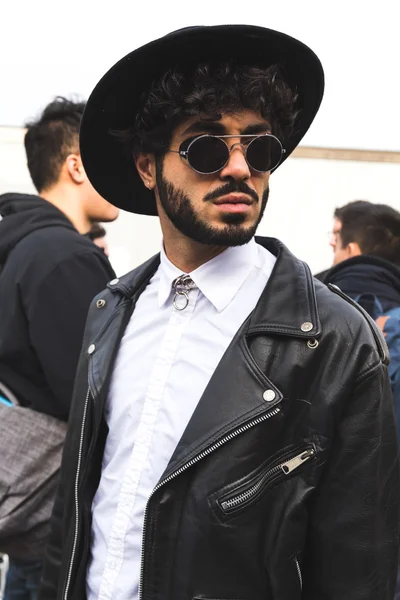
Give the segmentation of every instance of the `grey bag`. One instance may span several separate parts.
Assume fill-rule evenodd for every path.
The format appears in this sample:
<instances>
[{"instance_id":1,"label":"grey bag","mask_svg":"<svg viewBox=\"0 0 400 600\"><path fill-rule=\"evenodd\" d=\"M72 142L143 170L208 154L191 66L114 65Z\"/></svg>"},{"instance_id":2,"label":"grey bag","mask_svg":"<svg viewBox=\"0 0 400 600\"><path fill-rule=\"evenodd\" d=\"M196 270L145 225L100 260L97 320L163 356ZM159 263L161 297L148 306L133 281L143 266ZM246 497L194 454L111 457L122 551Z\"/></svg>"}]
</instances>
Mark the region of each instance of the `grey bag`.
<instances>
[{"instance_id":1,"label":"grey bag","mask_svg":"<svg viewBox=\"0 0 400 600\"><path fill-rule=\"evenodd\" d=\"M49 530L49 523L53 506L67 424L53 417L19 405L7 389L6 397L13 401L13 406L0 405L0 552L8 554L13 558L32 560L41 559ZM0 392L6 387L0 383Z\"/></svg>"}]
</instances>

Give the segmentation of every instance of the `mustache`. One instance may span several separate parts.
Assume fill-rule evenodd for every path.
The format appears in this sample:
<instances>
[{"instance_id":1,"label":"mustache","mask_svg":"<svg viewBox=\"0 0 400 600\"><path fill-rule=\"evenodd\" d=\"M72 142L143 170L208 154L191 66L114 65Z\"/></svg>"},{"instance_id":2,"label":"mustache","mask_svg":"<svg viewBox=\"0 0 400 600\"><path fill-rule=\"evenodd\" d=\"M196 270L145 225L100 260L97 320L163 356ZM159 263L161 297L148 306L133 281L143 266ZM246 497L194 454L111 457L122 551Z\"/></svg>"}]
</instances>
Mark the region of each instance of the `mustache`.
<instances>
[{"instance_id":1,"label":"mustache","mask_svg":"<svg viewBox=\"0 0 400 600\"><path fill-rule=\"evenodd\" d=\"M255 202L259 202L259 198L256 192L248 186L245 182L241 181L234 181L232 180L226 184L210 193L205 196L203 200L208 201L214 200L222 196L232 193L243 193L251 197Z\"/></svg>"}]
</instances>

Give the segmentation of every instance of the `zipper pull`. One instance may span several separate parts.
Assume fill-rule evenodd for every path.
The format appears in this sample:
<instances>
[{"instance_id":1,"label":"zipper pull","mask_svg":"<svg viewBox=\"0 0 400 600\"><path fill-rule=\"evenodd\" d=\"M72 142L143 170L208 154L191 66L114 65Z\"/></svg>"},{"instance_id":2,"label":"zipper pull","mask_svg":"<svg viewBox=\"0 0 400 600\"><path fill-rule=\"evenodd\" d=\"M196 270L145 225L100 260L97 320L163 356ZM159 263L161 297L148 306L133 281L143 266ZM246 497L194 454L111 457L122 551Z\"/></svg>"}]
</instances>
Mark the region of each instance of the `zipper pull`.
<instances>
[{"instance_id":1,"label":"zipper pull","mask_svg":"<svg viewBox=\"0 0 400 600\"><path fill-rule=\"evenodd\" d=\"M280 467L285 474L288 474L300 466L315 455L315 450L312 448L310 448L290 460L286 462L281 464Z\"/></svg>"}]
</instances>

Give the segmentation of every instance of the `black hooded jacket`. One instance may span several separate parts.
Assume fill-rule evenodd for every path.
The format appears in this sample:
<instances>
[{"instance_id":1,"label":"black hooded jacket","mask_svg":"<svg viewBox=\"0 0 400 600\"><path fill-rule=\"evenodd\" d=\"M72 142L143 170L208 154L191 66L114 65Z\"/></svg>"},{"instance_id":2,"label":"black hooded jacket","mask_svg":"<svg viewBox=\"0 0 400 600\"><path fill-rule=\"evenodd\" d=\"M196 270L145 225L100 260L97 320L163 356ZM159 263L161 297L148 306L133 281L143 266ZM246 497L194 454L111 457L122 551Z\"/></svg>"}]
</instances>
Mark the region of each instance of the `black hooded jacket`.
<instances>
[{"instance_id":1,"label":"black hooded jacket","mask_svg":"<svg viewBox=\"0 0 400 600\"><path fill-rule=\"evenodd\" d=\"M386 260L374 256L366 255L361 255L344 261L317 276L317 278L327 284L330 283L338 286L345 294L354 299L363 294L375 295L380 301L385 312L395 307L400 306L400 268L394 264ZM368 306L362 303L364 308L369 312Z\"/></svg>"},{"instance_id":2,"label":"black hooded jacket","mask_svg":"<svg viewBox=\"0 0 400 600\"><path fill-rule=\"evenodd\" d=\"M0 301L0 382L6 385L15 395L20 403L45 413L67 420L76 367L80 351L87 312L91 300L115 275L105 254L90 241L79 234L65 215L53 205L38 196L18 194L3 194L0 198Z\"/></svg>"}]
</instances>

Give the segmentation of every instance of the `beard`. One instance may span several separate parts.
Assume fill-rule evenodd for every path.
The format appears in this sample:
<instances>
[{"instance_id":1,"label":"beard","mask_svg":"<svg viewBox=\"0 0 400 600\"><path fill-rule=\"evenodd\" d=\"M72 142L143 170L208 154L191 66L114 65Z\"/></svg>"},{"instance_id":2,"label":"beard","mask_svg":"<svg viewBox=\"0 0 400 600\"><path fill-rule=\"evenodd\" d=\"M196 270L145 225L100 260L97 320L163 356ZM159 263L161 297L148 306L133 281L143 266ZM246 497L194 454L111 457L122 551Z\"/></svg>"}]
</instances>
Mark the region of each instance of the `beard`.
<instances>
[{"instance_id":1,"label":"beard","mask_svg":"<svg viewBox=\"0 0 400 600\"><path fill-rule=\"evenodd\" d=\"M232 180L218 189L206 196L203 201L210 201L226 194L237 192L248 194L256 203L261 202L260 212L255 222L249 225L244 225L246 215L238 213L228 213L222 214L223 227L214 227L199 217L194 208L189 196L177 188L163 176L162 161L156 161L156 179L160 202L167 216L177 230L187 237L197 242L207 245L223 246L227 247L244 245L252 239L264 214L269 194L269 186L264 192L260 201L256 192L243 182L236 182Z\"/></svg>"}]
</instances>

